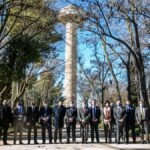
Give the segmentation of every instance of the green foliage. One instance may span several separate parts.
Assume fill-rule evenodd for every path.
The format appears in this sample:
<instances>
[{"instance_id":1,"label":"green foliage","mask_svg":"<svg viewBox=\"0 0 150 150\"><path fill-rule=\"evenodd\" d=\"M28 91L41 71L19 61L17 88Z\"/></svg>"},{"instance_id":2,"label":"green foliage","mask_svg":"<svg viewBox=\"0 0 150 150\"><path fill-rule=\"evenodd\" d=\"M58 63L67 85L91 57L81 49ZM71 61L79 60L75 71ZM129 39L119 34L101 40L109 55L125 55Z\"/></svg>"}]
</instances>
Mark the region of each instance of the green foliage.
<instances>
[{"instance_id":1,"label":"green foliage","mask_svg":"<svg viewBox=\"0 0 150 150\"><path fill-rule=\"evenodd\" d=\"M15 35L19 33L27 34L32 36L35 35L33 34L38 35L42 33L44 34L51 33L56 22L57 22L57 18L54 10L50 9L49 6L44 3L44 0L31 0L33 1L27 0L21 0L21 1L16 4L18 5L16 5L10 9L10 15L8 20L9 20L7 25L9 30L12 26L14 26L11 31L11 34ZM44 36L45 38L45 35Z\"/></svg>"},{"instance_id":2,"label":"green foliage","mask_svg":"<svg viewBox=\"0 0 150 150\"><path fill-rule=\"evenodd\" d=\"M57 21L55 13L49 6L44 3L44 0L23 0L19 1L14 1L13 7L10 7L9 11L6 11L6 15L7 17L5 27L8 33L5 38L5 42L8 43L4 48L0 56L0 90L1 92L5 85L9 85L9 95L11 92L11 85L13 81L19 82L24 80L27 74L27 70L33 65L40 68L44 64L45 60L49 55L50 53L55 51L53 44L61 39L60 35L54 32L55 25Z\"/></svg>"},{"instance_id":3,"label":"green foliage","mask_svg":"<svg viewBox=\"0 0 150 150\"><path fill-rule=\"evenodd\" d=\"M31 63L35 63L40 61L41 57L50 51L50 49L48 43L41 41L36 38L32 38L32 39L27 35L23 35L16 38L10 38L10 43L7 47L5 53L3 57L3 61L2 63L3 67L1 76L4 72L5 77L7 77L7 73L10 75L12 75L12 79L14 80L18 80L25 76L25 72L28 67Z\"/></svg>"}]
</instances>

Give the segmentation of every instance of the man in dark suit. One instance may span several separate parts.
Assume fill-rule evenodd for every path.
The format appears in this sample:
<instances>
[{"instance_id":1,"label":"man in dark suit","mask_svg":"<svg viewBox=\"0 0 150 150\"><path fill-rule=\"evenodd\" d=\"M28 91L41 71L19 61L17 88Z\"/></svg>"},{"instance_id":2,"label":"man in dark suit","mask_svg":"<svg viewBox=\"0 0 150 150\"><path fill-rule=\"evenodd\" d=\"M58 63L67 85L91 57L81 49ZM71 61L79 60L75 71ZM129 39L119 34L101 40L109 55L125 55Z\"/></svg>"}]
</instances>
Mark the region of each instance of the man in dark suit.
<instances>
[{"instance_id":1,"label":"man in dark suit","mask_svg":"<svg viewBox=\"0 0 150 150\"><path fill-rule=\"evenodd\" d=\"M5 101L4 99L2 108L2 112L3 116L2 114L2 118L1 122L2 120L1 124L2 123L3 137L3 144L5 145L9 144L7 142L7 132L10 125L11 124L12 124L13 119L11 107L9 106L8 105L6 99Z\"/></svg>"},{"instance_id":2,"label":"man in dark suit","mask_svg":"<svg viewBox=\"0 0 150 150\"><path fill-rule=\"evenodd\" d=\"M131 128L132 132L132 136L133 142L134 144L136 140L135 131L135 107L131 104L129 100L127 100L126 103L126 142L128 145L129 141L129 131Z\"/></svg>"},{"instance_id":3,"label":"man in dark suit","mask_svg":"<svg viewBox=\"0 0 150 150\"><path fill-rule=\"evenodd\" d=\"M141 142L143 145L144 141L144 132L145 130L146 138L146 142L149 143L149 129L150 117L150 113L148 107L144 106L143 101L139 101L139 105L136 109L135 113L136 121L140 128Z\"/></svg>"},{"instance_id":4,"label":"man in dark suit","mask_svg":"<svg viewBox=\"0 0 150 150\"><path fill-rule=\"evenodd\" d=\"M67 143L70 143L70 129L72 126L72 139L73 143L76 143L76 123L77 113L77 109L74 105L74 103L72 100L70 103L70 108L69 106L66 110L66 121L67 135Z\"/></svg>"},{"instance_id":5,"label":"man in dark suit","mask_svg":"<svg viewBox=\"0 0 150 150\"><path fill-rule=\"evenodd\" d=\"M45 137L46 128L48 131L49 142L51 145L52 141L52 122L51 124L52 120L52 110L48 105L47 101L43 101L43 105L40 109L39 115L40 113L39 118L40 116L40 122L42 130L42 140L44 145L46 140Z\"/></svg>"},{"instance_id":6,"label":"man in dark suit","mask_svg":"<svg viewBox=\"0 0 150 150\"><path fill-rule=\"evenodd\" d=\"M23 101L22 103L21 99L18 103L17 107L14 109L13 118L14 116L14 144L16 144L17 133L19 129L19 143L22 144L23 144L22 140L22 136L24 125L24 124L26 113L25 109L23 105Z\"/></svg>"},{"instance_id":7,"label":"man in dark suit","mask_svg":"<svg viewBox=\"0 0 150 150\"><path fill-rule=\"evenodd\" d=\"M0 103L0 139L1 141L2 131L2 124L3 112L2 105Z\"/></svg>"},{"instance_id":8,"label":"man in dark suit","mask_svg":"<svg viewBox=\"0 0 150 150\"><path fill-rule=\"evenodd\" d=\"M62 145L62 129L64 125L64 121L66 109L63 105L61 100L59 100L57 105L56 106L55 105L53 109L54 123L54 129L55 127L54 132L54 143L58 142L57 141L57 135L59 131L59 141Z\"/></svg>"},{"instance_id":9,"label":"man in dark suit","mask_svg":"<svg viewBox=\"0 0 150 150\"><path fill-rule=\"evenodd\" d=\"M90 109L88 108L87 103L88 102L84 101L82 102L82 106L83 107L79 108L78 113L78 119L80 123L81 134L82 142L83 144L84 142L87 143L88 139L88 134L89 126L91 115Z\"/></svg>"},{"instance_id":10,"label":"man in dark suit","mask_svg":"<svg viewBox=\"0 0 150 150\"><path fill-rule=\"evenodd\" d=\"M123 142L125 142L125 126L126 116L126 112L125 107L123 107L120 100L119 99L116 103L116 106L114 108L114 117L116 122L116 126L117 140L117 144L120 144L120 137L122 136L120 136L122 133Z\"/></svg>"},{"instance_id":11,"label":"man in dark suit","mask_svg":"<svg viewBox=\"0 0 150 150\"><path fill-rule=\"evenodd\" d=\"M96 135L97 144L98 142L99 144L99 133L98 126L100 122L100 116L101 112L100 111L100 107L96 106L96 101L94 98L91 102L91 106L90 110L91 116L90 122L91 130L91 141L93 144L94 140L94 131Z\"/></svg>"},{"instance_id":12,"label":"man in dark suit","mask_svg":"<svg viewBox=\"0 0 150 150\"><path fill-rule=\"evenodd\" d=\"M35 102L34 101L30 104L32 105L28 107L27 110L27 118L26 118L28 130L28 144L30 144L31 136L31 131L33 127L34 133L34 144L38 144L37 139L37 128L36 124L38 123L39 115L38 107L36 105L35 107Z\"/></svg>"},{"instance_id":13,"label":"man in dark suit","mask_svg":"<svg viewBox=\"0 0 150 150\"><path fill-rule=\"evenodd\" d=\"M116 122L114 116L114 106L115 108L114 102L110 102L111 112L112 115L111 120L111 124L112 130L111 131L111 135L114 134L115 140L116 143L117 141L116 128Z\"/></svg>"}]
</instances>

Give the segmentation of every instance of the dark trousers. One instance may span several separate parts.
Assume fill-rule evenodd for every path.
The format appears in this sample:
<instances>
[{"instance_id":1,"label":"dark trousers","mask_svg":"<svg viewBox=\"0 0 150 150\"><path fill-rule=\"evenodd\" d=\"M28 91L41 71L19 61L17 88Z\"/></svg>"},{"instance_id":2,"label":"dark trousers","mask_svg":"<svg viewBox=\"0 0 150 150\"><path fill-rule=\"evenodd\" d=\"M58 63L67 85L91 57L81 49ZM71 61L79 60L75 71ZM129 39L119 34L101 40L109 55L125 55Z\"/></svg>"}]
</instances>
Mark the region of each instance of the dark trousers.
<instances>
[{"instance_id":1,"label":"dark trousers","mask_svg":"<svg viewBox=\"0 0 150 150\"><path fill-rule=\"evenodd\" d=\"M3 137L3 143L6 144L7 142L8 129L10 127L6 126L2 128L3 132L2 131Z\"/></svg>"},{"instance_id":2,"label":"dark trousers","mask_svg":"<svg viewBox=\"0 0 150 150\"><path fill-rule=\"evenodd\" d=\"M58 131L59 133L59 140L61 144L62 142L62 128L55 128L54 131L54 142L56 143L57 139Z\"/></svg>"},{"instance_id":3,"label":"dark trousers","mask_svg":"<svg viewBox=\"0 0 150 150\"><path fill-rule=\"evenodd\" d=\"M94 142L94 132L96 135L96 139L98 143L99 141L99 136L98 123L93 123L93 122L90 124L91 128L91 142Z\"/></svg>"},{"instance_id":4,"label":"dark trousers","mask_svg":"<svg viewBox=\"0 0 150 150\"><path fill-rule=\"evenodd\" d=\"M112 126L111 124L109 128L108 124L104 124L104 129L105 137L105 141L107 144L107 139L108 139L110 143L111 141L111 136L112 130Z\"/></svg>"},{"instance_id":5,"label":"dark trousers","mask_svg":"<svg viewBox=\"0 0 150 150\"><path fill-rule=\"evenodd\" d=\"M34 131L34 141L36 144L37 140L37 130L36 123L32 124L31 122L30 125L28 127L28 142L30 145L31 136L31 132L33 128Z\"/></svg>"},{"instance_id":6,"label":"dark trousers","mask_svg":"<svg viewBox=\"0 0 150 150\"><path fill-rule=\"evenodd\" d=\"M136 140L135 129L135 124L133 123L127 123L126 126L126 143L130 142L129 141L129 130L133 131L132 132L132 136L133 142L134 144Z\"/></svg>"},{"instance_id":7,"label":"dark trousers","mask_svg":"<svg viewBox=\"0 0 150 150\"><path fill-rule=\"evenodd\" d=\"M66 124L67 134L67 141L69 141L70 137L70 130L72 127L72 141L75 142L76 142L76 123L68 123Z\"/></svg>"},{"instance_id":8,"label":"dark trousers","mask_svg":"<svg viewBox=\"0 0 150 150\"><path fill-rule=\"evenodd\" d=\"M1 141L2 131L2 127L0 127L0 139Z\"/></svg>"},{"instance_id":9,"label":"dark trousers","mask_svg":"<svg viewBox=\"0 0 150 150\"><path fill-rule=\"evenodd\" d=\"M149 141L149 125L147 121L141 121L140 127L140 131L141 141L144 142L144 132L146 135L146 141Z\"/></svg>"},{"instance_id":10,"label":"dark trousers","mask_svg":"<svg viewBox=\"0 0 150 150\"><path fill-rule=\"evenodd\" d=\"M116 125L116 131L117 139L117 143L120 143L120 138L122 137L123 142L125 142L125 123L123 123L117 122Z\"/></svg>"},{"instance_id":11,"label":"dark trousers","mask_svg":"<svg viewBox=\"0 0 150 150\"><path fill-rule=\"evenodd\" d=\"M89 124L81 124L80 128L81 132L82 143L85 143L83 142L87 143L88 139L88 134L89 128Z\"/></svg>"},{"instance_id":12,"label":"dark trousers","mask_svg":"<svg viewBox=\"0 0 150 150\"><path fill-rule=\"evenodd\" d=\"M41 126L42 130L42 140L44 145L46 138L46 128L48 132L49 143L52 143L52 129L51 124L47 124L45 123L44 125L44 122Z\"/></svg>"}]
</instances>

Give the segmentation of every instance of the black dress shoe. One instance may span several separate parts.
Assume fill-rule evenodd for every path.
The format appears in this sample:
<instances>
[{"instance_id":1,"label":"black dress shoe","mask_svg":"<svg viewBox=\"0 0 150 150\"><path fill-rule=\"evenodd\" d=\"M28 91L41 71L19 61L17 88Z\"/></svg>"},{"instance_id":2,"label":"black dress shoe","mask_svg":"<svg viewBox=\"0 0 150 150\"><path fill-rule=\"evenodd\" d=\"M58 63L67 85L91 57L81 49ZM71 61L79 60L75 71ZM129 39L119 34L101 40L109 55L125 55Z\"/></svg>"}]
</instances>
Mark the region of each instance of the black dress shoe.
<instances>
[{"instance_id":1,"label":"black dress shoe","mask_svg":"<svg viewBox=\"0 0 150 150\"><path fill-rule=\"evenodd\" d=\"M88 138L86 138L85 140L86 144L88 142Z\"/></svg>"},{"instance_id":2,"label":"black dress shoe","mask_svg":"<svg viewBox=\"0 0 150 150\"><path fill-rule=\"evenodd\" d=\"M22 144L20 145L24 144L21 140L19 143L20 144Z\"/></svg>"},{"instance_id":3,"label":"black dress shoe","mask_svg":"<svg viewBox=\"0 0 150 150\"><path fill-rule=\"evenodd\" d=\"M9 145L6 141L4 144L5 145Z\"/></svg>"},{"instance_id":4,"label":"black dress shoe","mask_svg":"<svg viewBox=\"0 0 150 150\"><path fill-rule=\"evenodd\" d=\"M71 142L68 140L67 139L66 144L69 144Z\"/></svg>"},{"instance_id":5,"label":"black dress shoe","mask_svg":"<svg viewBox=\"0 0 150 150\"><path fill-rule=\"evenodd\" d=\"M36 140L34 143L35 144L39 144Z\"/></svg>"}]
</instances>

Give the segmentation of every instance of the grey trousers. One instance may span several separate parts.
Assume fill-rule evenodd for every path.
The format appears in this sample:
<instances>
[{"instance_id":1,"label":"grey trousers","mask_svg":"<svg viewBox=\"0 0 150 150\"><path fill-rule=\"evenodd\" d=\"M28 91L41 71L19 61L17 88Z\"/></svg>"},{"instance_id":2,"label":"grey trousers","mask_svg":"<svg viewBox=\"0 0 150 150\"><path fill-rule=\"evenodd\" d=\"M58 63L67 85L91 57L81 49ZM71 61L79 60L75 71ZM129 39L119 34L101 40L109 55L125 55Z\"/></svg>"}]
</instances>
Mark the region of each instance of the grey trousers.
<instances>
[{"instance_id":1,"label":"grey trousers","mask_svg":"<svg viewBox=\"0 0 150 150\"><path fill-rule=\"evenodd\" d=\"M144 140L144 132L146 135L146 141L149 141L149 125L147 121L141 121L140 128L140 133L142 143Z\"/></svg>"},{"instance_id":2,"label":"grey trousers","mask_svg":"<svg viewBox=\"0 0 150 150\"><path fill-rule=\"evenodd\" d=\"M119 123L121 122L116 122L116 133L117 139L117 143L121 143L120 142L121 137L124 143L125 141L125 124Z\"/></svg>"},{"instance_id":3,"label":"grey trousers","mask_svg":"<svg viewBox=\"0 0 150 150\"><path fill-rule=\"evenodd\" d=\"M86 125L81 124L80 129L81 136L82 140L82 143L87 143L88 139L88 138L89 124L84 124Z\"/></svg>"},{"instance_id":4,"label":"grey trousers","mask_svg":"<svg viewBox=\"0 0 150 150\"><path fill-rule=\"evenodd\" d=\"M24 125L24 121L23 120L21 121L15 122L14 127L14 144L16 143L17 135L18 130L19 132L19 142L22 142L22 134Z\"/></svg>"}]
</instances>

